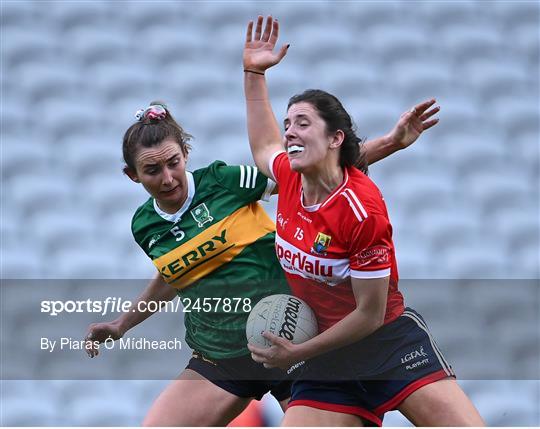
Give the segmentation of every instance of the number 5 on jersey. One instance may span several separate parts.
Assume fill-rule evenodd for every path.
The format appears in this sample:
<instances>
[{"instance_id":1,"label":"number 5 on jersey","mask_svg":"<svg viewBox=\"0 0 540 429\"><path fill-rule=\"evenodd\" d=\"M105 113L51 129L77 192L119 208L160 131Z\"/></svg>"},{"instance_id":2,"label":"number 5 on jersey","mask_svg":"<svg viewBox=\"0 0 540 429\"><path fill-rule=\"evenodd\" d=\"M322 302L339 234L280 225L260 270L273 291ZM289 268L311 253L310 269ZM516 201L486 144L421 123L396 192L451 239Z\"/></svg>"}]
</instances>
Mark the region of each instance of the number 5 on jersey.
<instances>
[{"instance_id":1,"label":"number 5 on jersey","mask_svg":"<svg viewBox=\"0 0 540 429\"><path fill-rule=\"evenodd\" d=\"M176 238L176 242L180 241L185 237L185 233L177 226L173 227L170 231Z\"/></svg>"}]
</instances>

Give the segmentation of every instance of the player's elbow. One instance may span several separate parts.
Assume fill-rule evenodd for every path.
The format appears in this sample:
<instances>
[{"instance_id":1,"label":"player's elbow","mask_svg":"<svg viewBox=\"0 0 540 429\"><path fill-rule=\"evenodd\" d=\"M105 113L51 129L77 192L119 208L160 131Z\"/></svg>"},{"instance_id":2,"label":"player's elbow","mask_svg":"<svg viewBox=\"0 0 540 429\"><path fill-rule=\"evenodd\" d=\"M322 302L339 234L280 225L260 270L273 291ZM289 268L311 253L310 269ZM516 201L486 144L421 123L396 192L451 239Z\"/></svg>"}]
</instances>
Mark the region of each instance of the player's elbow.
<instances>
[{"instance_id":1,"label":"player's elbow","mask_svg":"<svg viewBox=\"0 0 540 429\"><path fill-rule=\"evenodd\" d=\"M371 311L367 312L366 316L369 334L368 335L374 332L384 325L385 315L385 307L382 309L372 309Z\"/></svg>"}]
</instances>

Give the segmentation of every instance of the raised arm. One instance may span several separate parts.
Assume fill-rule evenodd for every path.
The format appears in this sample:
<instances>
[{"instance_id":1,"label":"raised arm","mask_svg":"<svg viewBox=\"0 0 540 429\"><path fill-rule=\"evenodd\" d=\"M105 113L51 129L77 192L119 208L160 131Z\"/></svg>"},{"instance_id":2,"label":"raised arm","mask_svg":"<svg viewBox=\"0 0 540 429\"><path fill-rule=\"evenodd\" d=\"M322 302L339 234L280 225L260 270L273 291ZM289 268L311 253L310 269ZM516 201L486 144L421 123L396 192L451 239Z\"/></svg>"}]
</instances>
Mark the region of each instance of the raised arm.
<instances>
[{"instance_id":1,"label":"raised arm","mask_svg":"<svg viewBox=\"0 0 540 429\"><path fill-rule=\"evenodd\" d=\"M267 18L263 33L263 17L259 16L255 25L255 32L253 32L254 23L250 21L247 28L246 41L243 53L244 77L244 84L247 112L248 135L253 158L259 170L269 177L273 176L269 169L269 160L274 153L283 149L282 142L281 130L271 107L265 75L267 69L279 63L287 53L289 45L283 45L278 52L274 52L279 33L279 23L271 17ZM418 104L402 114L393 129L386 135L367 141L363 146L369 165L383 159L399 150L405 149L414 143L424 131L432 127L438 123L438 118L432 118L440 110L439 106L433 107L436 99L430 99Z\"/></svg>"},{"instance_id":2,"label":"raised arm","mask_svg":"<svg viewBox=\"0 0 540 429\"><path fill-rule=\"evenodd\" d=\"M420 136L422 132L434 126L438 123L439 119L432 116L440 111L440 106L431 107L436 103L436 99L430 99L416 105L402 114L393 129L387 134L381 137L367 141L363 147L367 158L368 164L372 164L383 159L399 150L405 149L414 143Z\"/></svg>"},{"instance_id":3,"label":"raised arm","mask_svg":"<svg viewBox=\"0 0 540 429\"><path fill-rule=\"evenodd\" d=\"M287 52L288 45L282 46L278 53L273 52L279 33L279 23L271 17L267 18L264 32L262 32L263 22L263 17L259 16L256 23L254 35L253 30L254 23L250 21L247 28L246 42L243 53L244 79L245 96L246 100L248 133L251 150L255 162L260 171L268 177L274 177L269 168L269 160L274 153L283 149L281 131L272 109L269 99L268 91L264 74L266 70L280 62Z\"/></svg>"}]
</instances>

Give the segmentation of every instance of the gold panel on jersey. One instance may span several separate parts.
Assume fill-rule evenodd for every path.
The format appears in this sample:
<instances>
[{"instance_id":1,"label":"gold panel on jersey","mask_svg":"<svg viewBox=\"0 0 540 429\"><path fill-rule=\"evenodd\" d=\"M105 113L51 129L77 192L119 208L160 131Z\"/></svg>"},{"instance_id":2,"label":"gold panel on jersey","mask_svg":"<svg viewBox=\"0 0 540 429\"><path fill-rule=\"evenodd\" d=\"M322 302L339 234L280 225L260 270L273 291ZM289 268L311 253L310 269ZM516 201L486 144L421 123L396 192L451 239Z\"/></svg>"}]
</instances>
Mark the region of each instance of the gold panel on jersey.
<instances>
[{"instance_id":1,"label":"gold panel on jersey","mask_svg":"<svg viewBox=\"0 0 540 429\"><path fill-rule=\"evenodd\" d=\"M251 244L258 239L271 232L275 231L275 226L259 203L253 203L237 210L217 223L212 225L200 232L197 236L171 251L152 261L168 284L178 289L183 289L204 277L221 266L229 262Z\"/></svg>"}]
</instances>

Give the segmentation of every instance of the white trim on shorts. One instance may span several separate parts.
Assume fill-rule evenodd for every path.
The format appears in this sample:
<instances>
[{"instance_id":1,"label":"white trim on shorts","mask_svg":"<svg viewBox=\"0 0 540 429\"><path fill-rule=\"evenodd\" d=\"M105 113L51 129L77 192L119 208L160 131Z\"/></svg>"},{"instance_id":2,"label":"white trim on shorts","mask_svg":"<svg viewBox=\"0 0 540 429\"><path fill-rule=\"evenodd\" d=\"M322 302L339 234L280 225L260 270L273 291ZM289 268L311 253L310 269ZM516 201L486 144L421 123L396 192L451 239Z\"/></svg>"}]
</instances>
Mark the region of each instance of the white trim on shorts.
<instances>
[{"instance_id":1,"label":"white trim on shorts","mask_svg":"<svg viewBox=\"0 0 540 429\"><path fill-rule=\"evenodd\" d=\"M428 329L426 324L418 316L418 315L409 311L404 311L401 315L412 319L417 324L419 328L426 332L427 334L433 349L441 365L445 372L449 376L455 376L454 372L444 357L433 337Z\"/></svg>"}]
</instances>

